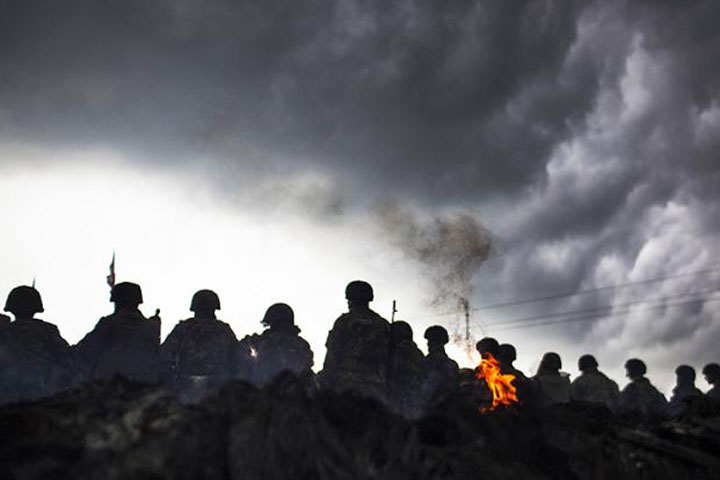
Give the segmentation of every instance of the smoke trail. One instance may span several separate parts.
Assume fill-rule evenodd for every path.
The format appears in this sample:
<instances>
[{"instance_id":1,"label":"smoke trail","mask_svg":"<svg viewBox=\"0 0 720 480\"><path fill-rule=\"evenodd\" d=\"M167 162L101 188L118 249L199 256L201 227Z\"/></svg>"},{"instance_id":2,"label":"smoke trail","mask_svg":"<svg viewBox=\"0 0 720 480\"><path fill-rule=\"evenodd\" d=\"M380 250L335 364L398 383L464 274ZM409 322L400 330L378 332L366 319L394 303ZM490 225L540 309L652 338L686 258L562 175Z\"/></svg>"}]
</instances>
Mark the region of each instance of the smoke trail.
<instances>
[{"instance_id":1,"label":"smoke trail","mask_svg":"<svg viewBox=\"0 0 720 480\"><path fill-rule=\"evenodd\" d=\"M383 232L388 236L392 244L401 248L406 255L420 263L433 287L431 302L433 306L451 305L455 309L460 301L470 298L472 292L472 278L491 253L493 242L491 233L474 217L468 213L458 213L426 219L421 219L413 212L395 203L383 203L373 209L374 216Z\"/></svg>"}]
</instances>

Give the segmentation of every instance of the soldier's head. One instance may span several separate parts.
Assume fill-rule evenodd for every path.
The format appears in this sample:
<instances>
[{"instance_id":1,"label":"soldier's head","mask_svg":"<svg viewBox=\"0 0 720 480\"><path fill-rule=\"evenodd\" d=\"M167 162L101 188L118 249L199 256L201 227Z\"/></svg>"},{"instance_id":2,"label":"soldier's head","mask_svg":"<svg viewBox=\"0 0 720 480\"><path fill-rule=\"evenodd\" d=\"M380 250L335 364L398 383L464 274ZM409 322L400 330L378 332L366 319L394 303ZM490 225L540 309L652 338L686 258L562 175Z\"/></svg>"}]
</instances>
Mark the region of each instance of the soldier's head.
<instances>
[{"instance_id":1,"label":"soldier's head","mask_svg":"<svg viewBox=\"0 0 720 480\"><path fill-rule=\"evenodd\" d=\"M712 363L707 365L703 368L702 372L707 382L712 385L716 385L720 384L720 365L716 363Z\"/></svg>"},{"instance_id":2,"label":"soldier's head","mask_svg":"<svg viewBox=\"0 0 720 480\"><path fill-rule=\"evenodd\" d=\"M694 385L696 374L694 368L688 365L680 365L675 370L677 385Z\"/></svg>"},{"instance_id":3,"label":"soldier's head","mask_svg":"<svg viewBox=\"0 0 720 480\"><path fill-rule=\"evenodd\" d=\"M578 369L582 372L594 371L599 367L598 363L594 356L589 354L586 354L581 356L578 360Z\"/></svg>"},{"instance_id":4,"label":"soldier's head","mask_svg":"<svg viewBox=\"0 0 720 480\"><path fill-rule=\"evenodd\" d=\"M428 327L424 333L424 337L427 341L428 347L431 351L431 349L443 347L445 345L449 342L449 338L447 330L443 327L438 325Z\"/></svg>"},{"instance_id":5,"label":"soldier's head","mask_svg":"<svg viewBox=\"0 0 720 480\"><path fill-rule=\"evenodd\" d=\"M129 282L122 282L115 285L112 290L110 301L114 303L116 310L125 309L137 309L139 305L143 303L142 291L139 285Z\"/></svg>"},{"instance_id":6,"label":"soldier's head","mask_svg":"<svg viewBox=\"0 0 720 480\"><path fill-rule=\"evenodd\" d=\"M636 358L628 359L625 364L626 376L631 379L635 379L643 377L647 373L647 368L645 364L642 360Z\"/></svg>"},{"instance_id":7,"label":"soldier's head","mask_svg":"<svg viewBox=\"0 0 720 480\"><path fill-rule=\"evenodd\" d=\"M548 352L543 355L538 370L542 372L558 372L562 368L562 364L561 357L555 352Z\"/></svg>"},{"instance_id":8,"label":"soldier's head","mask_svg":"<svg viewBox=\"0 0 720 480\"><path fill-rule=\"evenodd\" d=\"M191 303L190 310L196 314L196 317L203 318L215 318L215 311L221 309L219 297L214 291L206 289L197 291L193 296Z\"/></svg>"},{"instance_id":9,"label":"soldier's head","mask_svg":"<svg viewBox=\"0 0 720 480\"><path fill-rule=\"evenodd\" d=\"M40 294L35 288L28 286L18 286L11 291L8 295L4 310L13 313L16 318L31 318L37 313L45 312Z\"/></svg>"},{"instance_id":10,"label":"soldier's head","mask_svg":"<svg viewBox=\"0 0 720 480\"><path fill-rule=\"evenodd\" d=\"M499 352L499 345L498 341L494 338L490 337L485 337L476 343L476 348L479 353L483 359L488 359L491 354L493 358L497 359Z\"/></svg>"},{"instance_id":11,"label":"soldier's head","mask_svg":"<svg viewBox=\"0 0 720 480\"><path fill-rule=\"evenodd\" d=\"M511 365L515 361L517 357L517 353L515 347L511 344L506 344L499 345L498 350L498 360L503 363L507 365Z\"/></svg>"},{"instance_id":12,"label":"soldier's head","mask_svg":"<svg viewBox=\"0 0 720 480\"><path fill-rule=\"evenodd\" d=\"M294 313L291 307L284 303L277 303L270 306L267 310L261 322L265 326L275 330L291 329L294 325Z\"/></svg>"},{"instance_id":13,"label":"soldier's head","mask_svg":"<svg viewBox=\"0 0 720 480\"><path fill-rule=\"evenodd\" d=\"M368 307L369 303L374 300L374 294L372 286L368 283L360 280L356 280L349 283L346 288L345 293L349 308L362 307Z\"/></svg>"},{"instance_id":14,"label":"soldier's head","mask_svg":"<svg viewBox=\"0 0 720 480\"><path fill-rule=\"evenodd\" d=\"M407 340L412 342L413 338L413 332L411 326L407 322L401 321L396 321L391 324L391 342L396 343Z\"/></svg>"}]
</instances>

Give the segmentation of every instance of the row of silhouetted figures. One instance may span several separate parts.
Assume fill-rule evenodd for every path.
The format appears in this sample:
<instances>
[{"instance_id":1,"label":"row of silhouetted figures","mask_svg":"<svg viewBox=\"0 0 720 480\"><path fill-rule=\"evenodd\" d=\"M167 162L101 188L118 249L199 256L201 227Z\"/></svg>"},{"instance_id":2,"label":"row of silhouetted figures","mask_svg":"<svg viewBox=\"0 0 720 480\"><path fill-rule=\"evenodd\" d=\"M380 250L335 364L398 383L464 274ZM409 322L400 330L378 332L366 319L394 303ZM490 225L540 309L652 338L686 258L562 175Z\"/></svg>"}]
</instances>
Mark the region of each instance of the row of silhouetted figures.
<instances>
[{"instance_id":1,"label":"row of silhouetted figures","mask_svg":"<svg viewBox=\"0 0 720 480\"><path fill-rule=\"evenodd\" d=\"M69 346L54 325L34 317L44 311L40 294L34 287L20 286L9 292L5 308L15 319L0 314L0 399L2 403L40 398L90 382L121 377L138 382L162 384L176 391L185 401L196 401L214 392L230 380L242 380L262 388L283 372L290 372L300 378L310 394L323 389L369 397L408 417L416 417L451 394L462 392L487 403L493 397L475 369L460 368L444 351L449 340L447 331L441 326L430 326L424 334L429 354L423 354L414 341L410 324L401 321L390 323L370 308L374 295L372 287L365 281L352 281L345 290L349 310L336 320L328 335L326 357L321 372L313 373L313 353L308 343L300 335L291 307L280 302L269 307L262 321L265 331L238 340L229 325L215 317L221 302L212 290L200 290L193 296L190 307L193 317L179 322L161 344L159 312L147 319L138 308L143 301L140 285L127 282L116 284L110 293L115 312L101 319L77 345ZM623 389L600 371L593 355L583 355L577 364L582 374L572 381L562 368L560 355L552 352L545 354L535 375L529 378L513 366L517 354L514 347L486 336L475 345L482 358L496 361L503 375L513 375L519 406L543 406L577 401L604 405L612 410L631 411L660 416L679 415L706 404L715 409L720 401L720 365L711 363L702 370L707 382L713 387L705 394L695 387L695 370L686 364L676 368L677 384L669 401L647 380L645 363L638 359L629 359L625 365L629 382Z\"/></svg>"}]
</instances>

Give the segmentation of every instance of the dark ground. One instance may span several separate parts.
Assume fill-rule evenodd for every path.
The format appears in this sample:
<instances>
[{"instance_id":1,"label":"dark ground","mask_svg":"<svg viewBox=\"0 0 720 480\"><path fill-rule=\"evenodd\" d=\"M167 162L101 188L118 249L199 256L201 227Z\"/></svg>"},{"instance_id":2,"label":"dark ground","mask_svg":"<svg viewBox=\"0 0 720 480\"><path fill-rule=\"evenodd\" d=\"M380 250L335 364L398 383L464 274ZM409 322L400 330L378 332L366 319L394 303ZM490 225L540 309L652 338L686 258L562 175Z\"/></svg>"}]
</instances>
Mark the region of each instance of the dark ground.
<instances>
[{"instance_id":1,"label":"dark ground","mask_svg":"<svg viewBox=\"0 0 720 480\"><path fill-rule=\"evenodd\" d=\"M287 375L263 391L241 382L229 383L220 393L196 405L184 405L169 391L119 380L94 384L44 400L0 407L0 478L5 479L270 479L551 479L705 479L720 478L720 416L695 417L663 422L633 417L615 417L606 409L580 405L567 405L547 410L506 410L480 416L469 397L458 394L419 420L411 421L387 412L381 405L368 400L324 392L310 399L296 378Z\"/></svg>"}]
</instances>

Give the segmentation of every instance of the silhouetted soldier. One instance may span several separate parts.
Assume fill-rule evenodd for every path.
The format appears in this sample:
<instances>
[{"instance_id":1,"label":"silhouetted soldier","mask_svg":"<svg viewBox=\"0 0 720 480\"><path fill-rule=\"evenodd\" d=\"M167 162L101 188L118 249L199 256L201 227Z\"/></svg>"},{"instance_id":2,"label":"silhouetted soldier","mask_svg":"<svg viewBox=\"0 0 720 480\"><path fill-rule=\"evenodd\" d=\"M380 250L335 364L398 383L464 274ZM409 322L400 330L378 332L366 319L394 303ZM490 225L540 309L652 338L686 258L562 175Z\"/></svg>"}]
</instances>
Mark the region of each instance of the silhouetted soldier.
<instances>
[{"instance_id":1,"label":"silhouetted soldier","mask_svg":"<svg viewBox=\"0 0 720 480\"><path fill-rule=\"evenodd\" d=\"M425 357L413 340L413 332L411 326L403 321L397 321L391 324L390 356L388 374L388 387L391 404L396 411L409 417L417 417L421 412L422 407L421 390L424 378Z\"/></svg>"},{"instance_id":2,"label":"silhouetted soldier","mask_svg":"<svg viewBox=\"0 0 720 480\"><path fill-rule=\"evenodd\" d=\"M706 393L707 398L711 400L716 403L720 403L720 364L712 363L705 366L702 371L703 374L707 383L713 387Z\"/></svg>"},{"instance_id":3,"label":"silhouetted soldier","mask_svg":"<svg viewBox=\"0 0 720 480\"><path fill-rule=\"evenodd\" d=\"M387 370L389 357L390 325L387 321L369 308L369 304L374 298L372 287L364 281L352 281L346 288L346 297L349 311L338 318L328 336L326 344L327 352L321 378L322 384L340 392L347 391L374 398L387 404Z\"/></svg>"},{"instance_id":4,"label":"silhouetted soldier","mask_svg":"<svg viewBox=\"0 0 720 480\"><path fill-rule=\"evenodd\" d=\"M489 337L485 337L476 343L476 348L479 353L483 359L489 359L489 355L492 355L493 358L497 360L499 355L500 346L498 342L495 338Z\"/></svg>"},{"instance_id":5,"label":"silhouetted soldier","mask_svg":"<svg viewBox=\"0 0 720 480\"><path fill-rule=\"evenodd\" d=\"M691 366L685 365L680 365L675 369L676 379L676 385L673 390L668 407L669 414L675 416L681 415L690 412L697 411L700 407L700 403L704 400L704 395L695 385L696 372Z\"/></svg>"},{"instance_id":6,"label":"silhouetted soldier","mask_svg":"<svg viewBox=\"0 0 720 480\"><path fill-rule=\"evenodd\" d=\"M647 368L644 362L638 359L630 359L625 363L626 375L631 381L622 390L620 394L619 404L619 408L624 411L638 412L645 415L662 416L667 415L667 402L663 394L656 389L645 376Z\"/></svg>"},{"instance_id":7,"label":"silhouetted soldier","mask_svg":"<svg viewBox=\"0 0 720 480\"><path fill-rule=\"evenodd\" d=\"M501 374L506 374L515 375L515 380L512 385L517 389L516 394L521 404L527 405L535 402L535 394L533 382L520 370L513 365L517 357L516 348L511 344L501 344L497 349L498 360L500 367Z\"/></svg>"},{"instance_id":8,"label":"silhouetted soldier","mask_svg":"<svg viewBox=\"0 0 720 480\"><path fill-rule=\"evenodd\" d=\"M517 356L516 350L514 346L510 344L502 344L498 346L497 355L497 360L499 361L501 373L514 375L519 380L526 380L527 378L525 374L514 366L514 362Z\"/></svg>"},{"instance_id":9,"label":"silhouetted soldier","mask_svg":"<svg viewBox=\"0 0 720 480\"><path fill-rule=\"evenodd\" d=\"M554 352L549 352L544 354L539 366L536 374L533 378L536 388L538 403L539 406L545 406L557 404L568 403L570 399L570 385L569 374L559 371L562 367L562 362L560 356Z\"/></svg>"},{"instance_id":10,"label":"silhouetted soldier","mask_svg":"<svg viewBox=\"0 0 720 480\"><path fill-rule=\"evenodd\" d=\"M69 345L61 336L56 325L34 318L35 314L44 312L41 296L35 288L27 286L18 286L9 293L4 310L10 312L15 316L14 322L4 321L0 327L0 401L24 399L32 399L53 394L73 385L73 359Z\"/></svg>"},{"instance_id":11,"label":"silhouetted soldier","mask_svg":"<svg viewBox=\"0 0 720 480\"><path fill-rule=\"evenodd\" d=\"M176 325L160 347L160 352L171 385L189 400L193 400L215 390L235 376L236 365L235 356L237 345L237 338L229 325L217 319L215 311L221 309L219 297L211 290L199 290L192 298L190 309L195 314L192 318L181 321Z\"/></svg>"},{"instance_id":12,"label":"silhouetted soldier","mask_svg":"<svg viewBox=\"0 0 720 480\"><path fill-rule=\"evenodd\" d=\"M578 368L582 374L571 383L570 398L574 401L601 404L611 409L616 408L619 400L619 388L617 384L603 373L598 370L598 363L594 356L587 354L581 356L578 361Z\"/></svg>"},{"instance_id":13,"label":"silhouetted soldier","mask_svg":"<svg viewBox=\"0 0 720 480\"><path fill-rule=\"evenodd\" d=\"M445 346L449 341L448 333L444 327L435 325L428 328L425 332L424 337L427 341L428 354L425 360L425 380L423 386L423 398L426 405L431 405L441 400L446 396L454 392L459 386L459 368L457 363L453 360L449 358L445 350Z\"/></svg>"},{"instance_id":14,"label":"silhouetted soldier","mask_svg":"<svg viewBox=\"0 0 720 480\"><path fill-rule=\"evenodd\" d=\"M252 379L256 385L263 386L269 383L282 372L292 372L311 386L314 381L314 375L312 371L313 361L313 353L308 342L299 336L300 330L294 323L294 312L289 305L282 303L276 303L268 308L261 323L268 328L260 335L253 336L251 342L255 352L255 358Z\"/></svg>"},{"instance_id":15,"label":"silhouetted soldier","mask_svg":"<svg viewBox=\"0 0 720 480\"><path fill-rule=\"evenodd\" d=\"M89 380L109 379L116 375L120 375L135 381L146 382L155 382L159 380L160 360L159 356L160 320L157 316L147 319L137 308L143 301L140 286L134 283L124 282L113 286L110 301L116 305L114 313L99 320L94 329L83 338L75 347L78 362L83 370L85 378Z\"/></svg>"}]
</instances>

